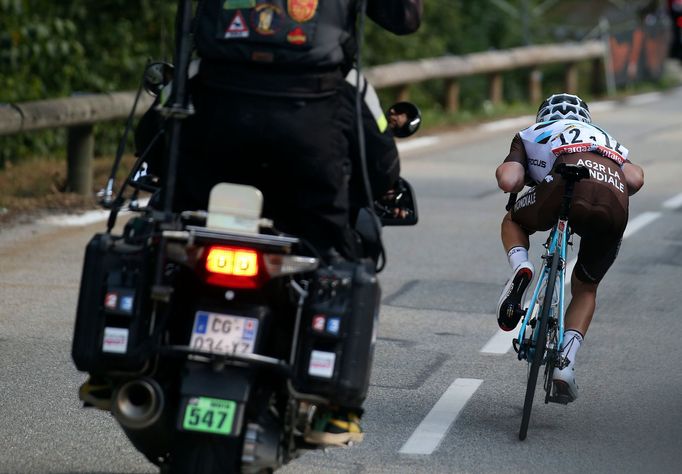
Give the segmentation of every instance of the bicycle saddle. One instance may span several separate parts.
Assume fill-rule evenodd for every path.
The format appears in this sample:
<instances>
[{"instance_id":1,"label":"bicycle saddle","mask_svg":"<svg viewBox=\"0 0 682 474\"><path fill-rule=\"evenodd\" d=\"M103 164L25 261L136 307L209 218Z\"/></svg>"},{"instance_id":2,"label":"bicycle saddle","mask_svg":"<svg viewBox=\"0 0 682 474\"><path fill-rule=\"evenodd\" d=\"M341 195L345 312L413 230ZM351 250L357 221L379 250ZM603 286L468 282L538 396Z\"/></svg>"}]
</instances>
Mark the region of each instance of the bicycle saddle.
<instances>
[{"instance_id":1,"label":"bicycle saddle","mask_svg":"<svg viewBox=\"0 0 682 474\"><path fill-rule=\"evenodd\" d=\"M555 172L563 177L567 181L579 182L582 179L586 179L590 177L589 168L580 165L561 163L555 168Z\"/></svg>"}]
</instances>

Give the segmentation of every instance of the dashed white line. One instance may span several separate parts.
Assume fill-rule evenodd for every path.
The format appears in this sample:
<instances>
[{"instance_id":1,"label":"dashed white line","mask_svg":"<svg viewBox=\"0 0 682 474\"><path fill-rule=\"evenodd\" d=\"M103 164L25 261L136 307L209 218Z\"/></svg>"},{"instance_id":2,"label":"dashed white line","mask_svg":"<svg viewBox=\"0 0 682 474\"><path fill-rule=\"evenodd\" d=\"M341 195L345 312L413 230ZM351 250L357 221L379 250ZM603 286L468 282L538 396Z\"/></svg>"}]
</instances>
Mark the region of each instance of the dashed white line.
<instances>
[{"instance_id":1,"label":"dashed white line","mask_svg":"<svg viewBox=\"0 0 682 474\"><path fill-rule=\"evenodd\" d=\"M568 261L568 262L566 266L566 272L565 285L569 285L570 284L571 276L573 273L574 268L577 262L577 257L575 257Z\"/></svg>"},{"instance_id":2,"label":"dashed white line","mask_svg":"<svg viewBox=\"0 0 682 474\"><path fill-rule=\"evenodd\" d=\"M682 193L679 194L663 202L662 206L667 209L676 209L682 207Z\"/></svg>"},{"instance_id":3,"label":"dashed white line","mask_svg":"<svg viewBox=\"0 0 682 474\"><path fill-rule=\"evenodd\" d=\"M646 93L629 97L625 102L629 105L643 105L656 102L663 98L663 94L656 92L652 92L650 93Z\"/></svg>"},{"instance_id":4,"label":"dashed white line","mask_svg":"<svg viewBox=\"0 0 682 474\"><path fill-rule=\"evenodd\" d=\"M506 354L512 347L512 340L518 333L518 331L512 331L508 332L499 330L486 344L480 351L481 353L490 354Z\"/></svg>"},{"instance_id":5,"label":"dashed white line","mask_svg":"<svg viewBox=\"0 0 682 474\"><path fill-rule=\"evenodd\" d=\"M449 387L398 452L402 454L413 454L428 455L436 450L452 424L468 401L476 391L483 381L479 379L458 378Z\"/></svg>"},{"instance_id":6,"label":"dashed white line","mask_svg":"<svg viewBox=\"0 0 682 474\"><path fill-rule=\"evenodd\" d=\"M436 136L427 136L418 138L405 142L398 143L397 146L398 150L402 153L411 150L423 147L431 146L437 144L440 140L440 138Z\"/></svg>"},{"instance_id":7,"label":"dashed white line","mask_svg":"<svg viewBox=\"0 0 682 474\"><path fill-rule=\"evenodd\" d=\"M523 117L518 117L507 119L498 120L493 122L485 123L480 126L480 129L484 131L496 131L510 129L515 129L521 127L526 127L530 124L534 123L536 119L534 116L521 116Z\"/></svg>"},{"instance_id":8,"label":"dashed white line","mask_svg":"<svg viewBox=\"0 0 682 474\"><path fill-rule=\"evenodd\" d=\"M661 217L662 213L660 212L644 212L633 219L629 221L625 231L623 235L623 239L630 237L632 235L639 230L645 227L660 217Z\"/></svg>"}]
</instances>

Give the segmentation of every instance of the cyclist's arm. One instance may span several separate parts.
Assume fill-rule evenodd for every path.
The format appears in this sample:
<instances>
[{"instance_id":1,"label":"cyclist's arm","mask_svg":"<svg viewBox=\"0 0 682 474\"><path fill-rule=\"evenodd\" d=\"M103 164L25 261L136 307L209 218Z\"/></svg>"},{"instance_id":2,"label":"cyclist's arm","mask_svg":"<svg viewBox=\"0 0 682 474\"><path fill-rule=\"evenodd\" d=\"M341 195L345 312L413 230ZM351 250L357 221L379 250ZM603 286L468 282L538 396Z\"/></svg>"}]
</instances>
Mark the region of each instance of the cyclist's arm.
<instances>
[{"instance_id":1,"label":"cyclist's arm","mask_svg":"<svg viewBox=\"0 0 682 474\"><path fill-rule=\"evenodd\" d=\"M628 195L634 195L643 186L644 182L644 176L643 169L639 166L634 164L627 160L623 165L623 171L628 189Z\"/></svg>"},{"instance_id":2,"label":"cyclist's arm","mask_svg":"<svg viewBox=\"0 0 682 474\"><path fill-rule=\"evenodd\" d=\"M367 14L371 19L385 29L397 35L404 35L414 33L420 27L423 10L423 4L422 0L369 0L367 7Z\"/></svg>"},{"instance_id":3,"label":"cyclist's arm","mask_svg":"<svg viewBox=\"0 0 682 474\"><path fill-rule=\"evenodd\" d=\"M525 185L527 158L526 152L521 139L518 133L512 141L509 154L501 165L496 169L496 177L499 188L506 192L511 192L516 193L521 191Z\"/></svg>"}]
</instances>

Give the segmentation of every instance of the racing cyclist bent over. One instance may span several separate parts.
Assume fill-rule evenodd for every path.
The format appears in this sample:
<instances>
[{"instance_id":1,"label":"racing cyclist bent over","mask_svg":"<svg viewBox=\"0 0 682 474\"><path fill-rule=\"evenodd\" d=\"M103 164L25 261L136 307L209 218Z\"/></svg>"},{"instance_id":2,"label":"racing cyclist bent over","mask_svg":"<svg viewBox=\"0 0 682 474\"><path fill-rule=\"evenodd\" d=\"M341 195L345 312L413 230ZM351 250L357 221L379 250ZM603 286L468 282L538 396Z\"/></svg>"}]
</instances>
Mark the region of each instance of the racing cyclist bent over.
<instances>
[{"instance_id":1,"label":"racing cyclist bent over","mask_svg":"<svg viewBox=\"0 0 682 474\"><path fill-rule=\"evenodd\" d=\"M555 368L553 375L555 393L567 403L577 399L577 387L575 379L575 359L593 316L598 285L616 258L628 218L629 196L637 192L643 185L643 169L628 160L628 150L601 128L591 123L591 116L587 104L577 96L563 93L550 96L540 106L535 124L517 133L512 141L510 153L496 171L498 186L505 192L520 192L527 182L534 186L520 198L503 219L501 227L501 239L513 272L500 297L497 309L498 325L505 331L512 331L519 322L521 305L526 291L533 278L533 267L528 258L529 234L550 229L557 220L564 189L563 178L552 170L560 163L577 164L589 168L591 178L576 183L569 218L572 230L581 236L578 258L571 279L572 298L566 312L564 337L561 352L568 364L563 369Z\"/></svg>"}]
</instances>

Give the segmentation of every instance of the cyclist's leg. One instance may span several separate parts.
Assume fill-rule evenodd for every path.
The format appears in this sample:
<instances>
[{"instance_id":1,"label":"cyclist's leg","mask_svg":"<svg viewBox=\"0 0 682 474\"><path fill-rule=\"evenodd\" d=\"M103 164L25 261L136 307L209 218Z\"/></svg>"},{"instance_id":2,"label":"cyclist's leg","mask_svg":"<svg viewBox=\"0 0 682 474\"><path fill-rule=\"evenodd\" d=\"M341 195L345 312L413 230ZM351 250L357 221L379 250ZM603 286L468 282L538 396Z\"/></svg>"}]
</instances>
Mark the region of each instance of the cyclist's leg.
<instances>
[{"instance_id":1,"label":"cyclist's leg","mask_svg":"<svg viewBox=\"0 0 682 474\"><path fill-rule=\"evenodd\" d=\"M615 260L618 253L627 218L626 209L615 194L597 183L583 183L588 185L576 190L577 194L574 198L570 219L572 227L582 236L578 258L571 280L572 299L566 310L564 339L561 348L561 352L565 365L554 370L553 377L556 396L567 402L574 401L579 393L575 378L575 362L577 353L581 346L594 314L598 285Z\"/></svg>"},{"instance_id":2,"label":"cyclist's leg","mask_svg":"<svg viewBox=\"0 0 682 474\"><path fill-rule=\"evenodd\" d=\"M497 312L498 324L501 329L508 331L515 328L520 318L520 312L514 310L520 308L525 293L533 277L533 267L528 258L529 235L537 230L548 230L554 223L561 196L561 189L557 184L557 179L548 182L544 181L521 196L517 201L512 210L505 215L501 227L501 239L513 272L506 284L498 302Z\"/></svg>"},{"instance_id":3,"label":"cyclist's leg","mask_svg":"<svg viewBox=\"0 0 682 474\"><path fill-rule=\"evenodd\" d=\"M565 326L566 330L574 330L579 332L584 336L589 328L594 312L596 304L596 296L599 282L586 282L579 279L574 271L571 280L571 293L572 297L566 311L565 320Z\"/></svg>"}]
</instances>

